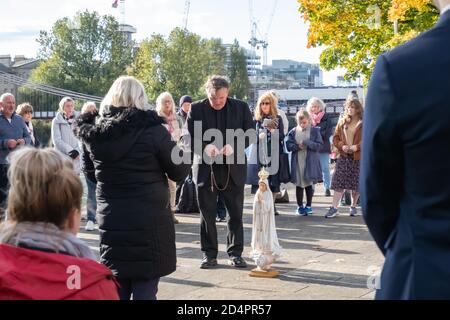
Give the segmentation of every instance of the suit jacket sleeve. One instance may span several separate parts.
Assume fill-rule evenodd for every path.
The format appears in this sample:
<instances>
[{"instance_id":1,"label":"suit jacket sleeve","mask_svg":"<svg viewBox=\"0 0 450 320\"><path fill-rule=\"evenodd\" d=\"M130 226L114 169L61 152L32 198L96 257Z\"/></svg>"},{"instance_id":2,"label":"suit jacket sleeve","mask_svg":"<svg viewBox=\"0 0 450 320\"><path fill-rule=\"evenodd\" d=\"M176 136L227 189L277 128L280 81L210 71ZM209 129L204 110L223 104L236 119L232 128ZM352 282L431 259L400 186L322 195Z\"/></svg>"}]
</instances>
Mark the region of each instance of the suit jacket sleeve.
<instances>
[{"instance_id":1,"label":"suit jacket sleeve","mask_svg":"<svg viewBox=\"0 0 450 320\"><path fill-rule=\"evenodd\" d=\"M247 103L245 103L243 104L244 110L244 115L243 130L245 131L256 128L255 127L255 123L254 123L252 114L249 107ZM255 138L255 141L250 141L252 140L245 139L245 148L248 148L250 144L254 143L256 140Z\"/></svg>"},{"instance_id":2,"label":"suit jacket sleeve","mask_svg":"<svg viewBox=\"0 0 450 320\"><path fill-rule=\"evenodd\" d=\"M202 156L204 148L208 145L203 140L203 132L199 131L197 135L195 135L195 122L197 121L199 125L202 121L201 116L201 104L193 104L187 116L187 119L185 125L189 134L189 138L185 137L183 138L187 138L191 152ZM201 150L197 146L201 146Z\"/></svg>"},{"instance_id":3,"label":"suit jacket sleeve","mask_svg":"<svg viewBox=\"0 0 450 320\"><path fill-rule=\"evenodd\" d=\"M400 137L396 124L396 110L399 106L400 102L395 95L395 91L389 76L389 66L385 57L381 56L378 60L371 79L369 86L363 123L363 140L360 182L361 200L364 218L373 237L382 252L386 253L385 244L390 235L394 231L399 214L399 203L403 185L402 173L403 159Z\"/></svg>"}]
</instances>

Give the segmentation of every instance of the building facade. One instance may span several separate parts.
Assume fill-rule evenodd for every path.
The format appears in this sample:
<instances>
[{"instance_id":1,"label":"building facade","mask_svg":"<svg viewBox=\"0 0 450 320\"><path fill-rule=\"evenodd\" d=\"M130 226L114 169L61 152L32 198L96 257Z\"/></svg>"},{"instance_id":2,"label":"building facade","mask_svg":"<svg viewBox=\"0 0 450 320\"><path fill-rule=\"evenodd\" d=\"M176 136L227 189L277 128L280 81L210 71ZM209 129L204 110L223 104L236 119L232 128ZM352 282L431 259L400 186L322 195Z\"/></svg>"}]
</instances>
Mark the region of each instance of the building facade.
<instances>
[{"instance_id":1,"label":"building facade","mask_svg":"<svg viewBox=\"0 0 450 320\"><path fill-rule=\"evenodd\" d=\"M259 79L255 79L255 83L260 84L269 83L273 83L273 86L279 89L294 89L307 88L322 87L323 83L323 73L318 64L312 64L303 62L299 62L291 60L273 60L271 66L263 66L261 70L258 74Z\"/></svg>"},{"instance_id":2,"label":"building facade","mask_svg":"<svg viewBox=\"0 0 450 320\"><path fill-rule=\"evenodd\" d=\"M17 76L25 80L29 79L32 71L38 67L39 60L35 59L28 59L21 55L17 55L13 58L9 55L0 55L0 95L4 93L9 92L17 96L19 86L15 83L10 80L5 74L9 74Z\"/></svg>"}]
</instances>

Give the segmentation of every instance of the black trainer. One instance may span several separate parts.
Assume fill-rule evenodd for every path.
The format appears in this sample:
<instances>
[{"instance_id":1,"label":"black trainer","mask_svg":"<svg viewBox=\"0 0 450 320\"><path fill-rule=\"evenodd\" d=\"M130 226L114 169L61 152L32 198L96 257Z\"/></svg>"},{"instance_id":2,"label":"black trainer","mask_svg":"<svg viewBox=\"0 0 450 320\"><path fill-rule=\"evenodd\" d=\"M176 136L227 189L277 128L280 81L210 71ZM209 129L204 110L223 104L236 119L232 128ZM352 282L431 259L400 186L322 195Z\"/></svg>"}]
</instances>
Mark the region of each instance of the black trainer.
<instances>
[{"instance_id":1,"label":"black trainer","mask_svg":"<svg viewBox=\"0 0 450 320\"><path fill-rule=\"evenodd\" d=\"M231 257L230 260L229 264L237 268L246 268L247 266L246 262L245 261L242 257Z\"/></svg>"},{"instance_id":2,"label":"black trainer","mask_svg":"<svg viewBox=\"0 0 450 320\"><path fill-rule=\"evenodd\" d=\"M204 257L202 260L200 267L202 269L207 269L212 268L216 266L217 266L217 259L213 258Z\"/></svg>"}]
</instances>

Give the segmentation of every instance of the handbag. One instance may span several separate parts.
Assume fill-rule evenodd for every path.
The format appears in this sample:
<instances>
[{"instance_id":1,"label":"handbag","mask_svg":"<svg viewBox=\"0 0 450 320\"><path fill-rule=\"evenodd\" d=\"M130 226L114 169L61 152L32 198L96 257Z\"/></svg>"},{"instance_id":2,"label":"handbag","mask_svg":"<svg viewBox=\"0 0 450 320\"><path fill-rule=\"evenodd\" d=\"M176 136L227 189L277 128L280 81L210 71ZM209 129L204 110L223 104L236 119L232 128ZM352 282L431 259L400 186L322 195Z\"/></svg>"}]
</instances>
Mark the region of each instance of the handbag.
<instances>
[{"instance_id":1,"label":"handbag","mask_svg":"<svg viewBox=\"0 0 450 320\"><path fill-rule=\"evenodd\" d=\"M287 191L287 189L283 189L280 193L279 196L276 197L275 202L276 203L289 203L289 195Z\"/></svg>"},{"instance_id":2,"label":"handbag","mask_svg":"<svg viewBox=\"0 0 450 320\"><path fill-rule=\"evenodd\" d=\"M191 175L189 175L185 180L182 187L181 186L181 191L179 201L176 208L176 213L198 213L199 211L196 192L196 188Z\"/></svg>"}]
</instances>

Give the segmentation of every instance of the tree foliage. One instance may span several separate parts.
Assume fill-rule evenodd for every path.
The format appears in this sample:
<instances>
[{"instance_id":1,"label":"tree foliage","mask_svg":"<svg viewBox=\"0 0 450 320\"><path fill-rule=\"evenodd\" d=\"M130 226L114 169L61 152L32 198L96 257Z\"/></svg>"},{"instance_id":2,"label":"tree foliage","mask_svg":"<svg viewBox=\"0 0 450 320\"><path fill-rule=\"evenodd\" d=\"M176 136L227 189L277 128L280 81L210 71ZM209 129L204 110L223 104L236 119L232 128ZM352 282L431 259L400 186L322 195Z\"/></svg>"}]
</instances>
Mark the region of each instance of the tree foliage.
<instances>
[{"instance_id":1,"label":"tree foliage","mask_svg":"<svg viewBox=\"0 0 450 320\"><path fill-rule=\"evenodd\" d=\"M340 67L347 69L345 79L355 79L362 74L367 82L369 78L377 58L380 54L404 42L413 38L425 30L429 29L437 21L438 13L429 0L298 0L300 6L299 11L305 22L309 23L308 38L308 47L325 46L320 58L321 66L328 71ZM394 23L398 24L398 33L394 32Z\"/></svg>"},{"instance_id":2,"label":"tree foliage","mask_svg":"<svg viewBox=\"0 0 450 320\"><path fill-rule=\"evenodd\" d=\"M228 69L235 70L233 57L229 69L226 63L227 57L226 50L220 39L203 39L198 35L180 28L175 28L167 38L159 34L154 34L148 39L144 40L141 44L134 62L128 73L135 76L143 82L150 99L154 101L158 95L164 91L168 91L174 96L175 100L186 94L190 95L196 100L204 97L203 86L209 76L213 74L228 75ZM242 85L238 84L239 91L236 96L246 96L242 93ZM240 71L232 75L246 76ZM239 80L235 77L230 77L232 82Z\"/></svg>"},{"instance_id":3,"label":"tree foliage","mask_svg":"<svg viewBox=\"0 0 450 320\"><path fill-rule=\"evenodd\" d=\"M246 54L245 56L245 51L239 44L237 40L235 40L234 43L230 49L230 64L228 70L228 75L230 79L231 83L230 94L235 97L239 99L247 99L251 86L250 81L248 76Z\"/></svg>"},{"instance_id":4,"label":"tree foliage","mask_svg":"<svg viewBox=\"0 0 450 320\"><path fill-rule=\"evenodd\" d=\"M42 62L32 75L32 79L39 82L56 86L66 89L93 95L104 95L117 77L125 73L127 67L132 63L134 42L128 42L120 31L118 22L111 16L100 16L97 12L78 12L73 19L67 17L59 20L54 24L51 31L41 31L38 41L40 45L39 56Z\"/></svg>"}]
</instances>

